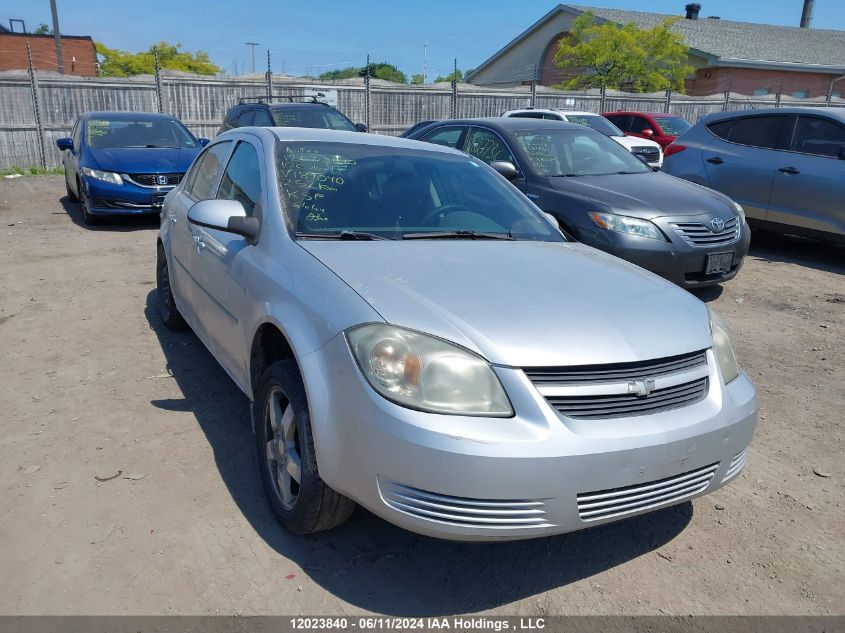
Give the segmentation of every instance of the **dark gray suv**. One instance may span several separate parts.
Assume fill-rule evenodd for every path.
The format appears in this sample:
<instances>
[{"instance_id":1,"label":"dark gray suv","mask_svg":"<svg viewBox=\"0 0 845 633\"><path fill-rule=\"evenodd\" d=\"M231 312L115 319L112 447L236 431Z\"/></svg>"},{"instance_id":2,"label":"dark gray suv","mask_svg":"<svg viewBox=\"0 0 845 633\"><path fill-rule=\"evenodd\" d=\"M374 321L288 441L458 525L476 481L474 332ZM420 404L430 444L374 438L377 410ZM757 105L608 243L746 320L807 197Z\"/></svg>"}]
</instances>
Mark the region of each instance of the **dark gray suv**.
<instances>
[{"instance_id":1,"label":"dark gray suv","mask_svg":"<svg viewBox=\"0 0 845 633\"><path fill-rule=\"evenodd\" d=\"M245 98L229 110L218 132L220 134L233 128L250 126L265 127L301 127L365 132L368 128L362 123L354 123L332 106L316 99L283 96L279 97L271 97L268 104L265 97ZM272 99L281 99L286 101L281 103L273 103Z\"/></svg>"},{"instance_id":2,"label":"dark gray suv","mask_svg":"<svg viewBox=\"0 0 845 633\"><path fill-rule=\"evenodd\" d=\"M507 178L542 210L554 216L565 231L579 241L630 261L687 288L701 287L727 281L736 275L748 250L750 235L741 207L720 193L653 170L610 138L588 127L572 123L521 118L490 118L440 121L416 131L409 137L463 150L489 164Z\"/></svg>"},{"instance_id":3,"label":"dark gray suv","mask_svg":"<svg viewBox=\"0 0 845 633\"><path fill-rule=\"evenodd\" d=\"M665 149L664 172L713 188L729 196L743 206L750 221L759 226L780 232L797 234L837 241L845 240L845 109L781 108L710 114Z\"/></svg>"}]
</instances>

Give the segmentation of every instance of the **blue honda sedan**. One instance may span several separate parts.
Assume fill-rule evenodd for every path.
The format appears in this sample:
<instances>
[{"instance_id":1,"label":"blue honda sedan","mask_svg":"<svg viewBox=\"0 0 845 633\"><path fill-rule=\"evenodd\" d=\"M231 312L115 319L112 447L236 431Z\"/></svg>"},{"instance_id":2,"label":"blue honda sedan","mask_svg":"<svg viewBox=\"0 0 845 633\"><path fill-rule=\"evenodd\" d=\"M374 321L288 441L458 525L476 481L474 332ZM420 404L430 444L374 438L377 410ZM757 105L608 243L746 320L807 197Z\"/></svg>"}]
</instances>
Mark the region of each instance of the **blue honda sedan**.
<instances>
[{"instance_id":1,"label":"blue honda sedan","mask_svg":"<svg viewBox=\"0 0 845 633\"><path fill-rule=\"evenodd\" d=\"M159 213L166 194L179 183L189 166L208 140L196 138L179 120L167 115L134 112L90 112L80 116L74 125L71 138L59 138L55 143L62 152L67 194L70 201L80 201L85 224L94 224L104 216Z\"/></svg>"}]
</instances>

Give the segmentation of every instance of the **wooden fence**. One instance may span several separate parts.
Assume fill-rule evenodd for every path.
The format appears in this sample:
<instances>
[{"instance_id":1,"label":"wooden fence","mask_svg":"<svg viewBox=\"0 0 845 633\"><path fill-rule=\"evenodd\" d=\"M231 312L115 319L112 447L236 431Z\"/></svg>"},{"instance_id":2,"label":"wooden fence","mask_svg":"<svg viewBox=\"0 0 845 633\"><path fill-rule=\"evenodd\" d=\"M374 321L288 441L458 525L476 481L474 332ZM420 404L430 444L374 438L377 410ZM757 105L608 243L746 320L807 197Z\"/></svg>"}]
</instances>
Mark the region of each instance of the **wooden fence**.
<instances>
[{"instance_id":1,"label":"wooden fence","mask_svg":"<svg viewBox=\"0 0 845 633\"><path fill-rule=\"evenodd\" d=\"M83 78L41 73L13 73L0 74L0 168L60 165L60 155L54 140L68 135L77 116L84 112L106 110L164 112L177 117L198 136L211 137L215 135L227 110L242 97L267 94L268 84L265 78L206 78L166 74L156 77L120 78ZM496 116L506 110L525 107L530 105L597 112L621 109L672 112L694 122L706 114L717 111L792 105L813 106L845 106L845 100L834 98L831 103L821 100L801 100L779 95L752 97L734 94L721 94L699 97L671 94L633 94L610 91L562 92L538 87L533 95L529 86L494 90L468 85L405 86L374 81L368 83L330 82L272 79L272 93L278 95L302 95L322 89L353 122L366 122L374 133L396 135L420 120Z\"/></svg>"}]
</instances>

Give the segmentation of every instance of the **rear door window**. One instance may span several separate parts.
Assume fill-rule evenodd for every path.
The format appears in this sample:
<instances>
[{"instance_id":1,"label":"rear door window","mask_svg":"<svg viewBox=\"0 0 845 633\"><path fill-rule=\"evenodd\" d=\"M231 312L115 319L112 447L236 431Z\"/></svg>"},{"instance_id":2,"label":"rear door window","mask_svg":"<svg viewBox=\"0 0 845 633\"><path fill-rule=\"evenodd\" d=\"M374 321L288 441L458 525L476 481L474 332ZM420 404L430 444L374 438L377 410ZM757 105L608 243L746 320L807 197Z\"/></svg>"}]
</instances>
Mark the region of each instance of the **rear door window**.
<instances>
[{"instance_id":1,"label":"rear door window","mask_svg":"<svg viewBox=\"0 0 845 633\"><path fill-rule=\"evenodd\" d=\"M229 153L232 143L231 141L224 141L209 146L195 162L186 180L185 192L196 201L214 198L214 188L217 183L224 162Z\"/></svg>"},{"instance_id":2,"label":"rear door window","mask_svg":"<svg viewBox=\"0 0 845 633\"><path fill-rule=\"evenodd\" d=\"M239 116L237 126L240 127L250 126L254 124L255 111L251 109L246 110Z\"/></svg>"},{"instance_id":3,"label":"rear door window","mask_svg":"<svg viewBox=\"0 0 845 633\"><path fill-rule=\"evenodd\" d=\"M613 123L618 127L624 132L630 132L631 130L630 121L631 123L631 117L628 115L609 115L605 117Z\"/></svg>"},{"instance_id":4,"label":"rear door window","mask_svg":"<svg viewBox=\"0 0 845 633\"><path fill-rule=\"evenodd\" d=\"M845 144L845 128L829 119L809 116L799 116L792 142L791 149L794 151L809 154L837 158L841 149Z\"/></svg>"},{"instance_id":5,"label":"rear door window","mask_svg":"<svg viewBox=\"0 0 845 633\"><path fill-rule=\"evenodd\" d=\"M454 148L458 147L460 140L465 128L453 127L435 129L424 136L421 140L431 143Z\"/></svg>"},{"instance_id":6,"label":"rear door window","mask_svg":"<svg viewBox=\"0 0 845 633\"><path fill-rule=\"evenodd\" d=\"M782 141L789 117L785 115L776 115L774 116L753 116L736 119L733 124L730 134L729 140L734 143L767 149L777 149L783 146Z\"/></svg>"},{"instance_id":7,"label":"rear door window","mask_svg":"<svg viewBox=\"0 0 845 633\"><path fill-rule=\"evenodd\" d=\"M270 127L274 125L269 115L265 111L261 110L254 110L254 119L252 125L256 126L265 127Z\"/></svg>"},{"instance_id":8,"label":"rear door window","mask_svg":"<svg viewBox=\"0 0 845 633\"><path fill-rule=\"evenodd\" d=\"M639 116L633 116L631 121L630 128L631 133L642 133L646 129L651 129L656 132L658 131L654 129L654 125L647 119L643 117Z\"/></svg>"},{"instance_id":9,"label":"rear door window","mask_svg":"<svg viewBox=\"0 0 845 633\"><path fill-rule=\"evenodd\" d=\"M543 113L535 112L518 112L510 115L510 116L516 118L522 118L543 119Z\"/></svg>"}]
</instances>

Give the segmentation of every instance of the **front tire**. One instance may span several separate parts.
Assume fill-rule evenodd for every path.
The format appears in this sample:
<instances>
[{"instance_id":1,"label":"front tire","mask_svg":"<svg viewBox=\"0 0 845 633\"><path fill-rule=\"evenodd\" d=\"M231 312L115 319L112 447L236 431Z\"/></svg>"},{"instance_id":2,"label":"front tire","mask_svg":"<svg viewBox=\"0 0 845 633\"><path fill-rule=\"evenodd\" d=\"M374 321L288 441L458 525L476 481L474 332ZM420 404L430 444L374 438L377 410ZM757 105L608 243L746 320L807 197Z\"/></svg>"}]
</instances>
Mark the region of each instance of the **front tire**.
<instances>
[{"instance_id":1,"label":"front tire","mask_svg":"<svg viewBox=\"0 0 845 633\"><path fill-rule=\"evenodd\" d=\"M83 189L79 180L77 180L78 190L79 194L78 199L81 207L83 223L87 226L95 226L100 224L100 218L94 215L89 212L90 206L90 199Z\"/></svg>"},{"instance_id":2,"label":"front tire","mask_svg":"<svg viewBox=\"0 0 845 633\"><path fill-rule=\"evenodd\" d=\"M279 361L270 365L261 378L253 409L255 417L255 437L257 454L263 488L274 515L289 532L301 535L331 529L344 523L354 510L355 503L327 486L320 477L313 443L306 392L295 361Z\"/></svg>"},{"instance_id":3,"label":"front tire","mask_svg":"<svg viewBox=\"0 0 845 633\"><path fill-rule=\"evenodd\" d=\"M176 306L170 283L168 262L163 246L158 244L156 275L158 300L157 302L159 315L165 326L172 330L184 330L188 327L187 324Z\"/></svg>"},{"instance_id":4,"label":"front tire","mask_svg":"<svg viewBox=\"0 0 845 633\"><path fill-rule=\"evenodd\" d=\"M69 201L74 203L79 201L78 197L72 190L69 185L67 178L67 173L65 170L65 176L66 194Z\"/></svg>"}]
</instances>

